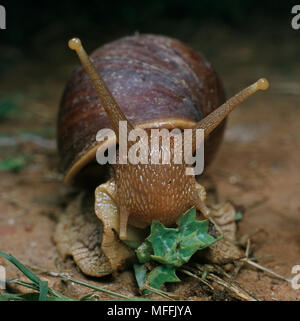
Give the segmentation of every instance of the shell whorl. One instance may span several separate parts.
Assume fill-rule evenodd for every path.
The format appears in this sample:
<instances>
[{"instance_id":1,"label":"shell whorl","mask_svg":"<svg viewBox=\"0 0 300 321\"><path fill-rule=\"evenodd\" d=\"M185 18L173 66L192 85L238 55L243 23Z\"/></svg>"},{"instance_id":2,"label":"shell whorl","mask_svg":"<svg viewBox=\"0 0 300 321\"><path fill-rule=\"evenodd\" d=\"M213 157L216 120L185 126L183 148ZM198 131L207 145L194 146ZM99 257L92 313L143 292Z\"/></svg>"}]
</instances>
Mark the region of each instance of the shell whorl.
<instances>
[{"instance_id":1,"label":"shell whorl","mask_svg":"<svg viewBox=\"0 0 300 321\"><path fill-rule=\"evenodd\" d=\"M90 57L103 78L118 104L131 123L135 126L147 127L190 128L224 102L224 94L222 86L214 70L202 55L179 41L167 37L154 35L140 35L138 36L126 37L103 46L96 50ZM96 140L96 133L103 128L111 128L109 121L92 84L81 65L76 70L67 84L62 97L59 111L57 135L58 139L58 148L63 169L66 173L66 180L69 184L81 169L93 161L99 144ZM224 126L222 125L214 131L206 142L206 163L209 162L216 150L223 132Z\"/></svg>"}]
</instances>

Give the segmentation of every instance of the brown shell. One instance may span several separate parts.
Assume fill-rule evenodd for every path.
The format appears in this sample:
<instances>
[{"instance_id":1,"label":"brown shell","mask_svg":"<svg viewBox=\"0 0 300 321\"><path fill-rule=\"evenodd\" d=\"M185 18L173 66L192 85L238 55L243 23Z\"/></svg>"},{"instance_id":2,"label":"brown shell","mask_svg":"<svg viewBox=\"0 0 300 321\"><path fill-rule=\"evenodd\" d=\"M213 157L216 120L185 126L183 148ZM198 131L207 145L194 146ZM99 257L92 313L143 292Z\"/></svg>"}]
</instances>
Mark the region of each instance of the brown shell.
<instances>
[{"instance_id":1,"label":"brown shell","mask_svg":"<svg viewBox=\"0 0 300 321\"><path fill-rule=\"evenodd\" d=\"M196 123L224 102L224 93L223 88L214 70L204 57L199 53L177 40L163 36L153 35L139 35L122 38L101 47L91 54L91 58L123 112L133 125L144 127L190 128ZM95 161L96 149L103 143L96 142L96 133L103 128L111 128L109 121L92 84L85 71L81 66L75 70L64 91L61 101L58 119L57 141L62 167L66 174L66 182L70 183L83 168ZM224 124L214 131L206 142L205 153L206 164L210 162L222 137Z\"/></svg>"}]
</instances>

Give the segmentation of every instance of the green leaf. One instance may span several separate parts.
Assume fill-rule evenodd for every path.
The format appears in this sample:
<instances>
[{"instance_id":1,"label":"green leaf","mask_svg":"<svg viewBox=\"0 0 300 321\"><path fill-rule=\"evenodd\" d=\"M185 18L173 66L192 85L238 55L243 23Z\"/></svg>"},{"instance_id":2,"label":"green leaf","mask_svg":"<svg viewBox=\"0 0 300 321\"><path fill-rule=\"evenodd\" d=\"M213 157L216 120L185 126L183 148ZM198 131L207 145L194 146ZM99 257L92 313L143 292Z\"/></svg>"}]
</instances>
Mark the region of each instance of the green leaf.
<instances>
[{"instance_id":1,"label":"green leaf","mask_svg":"<svg viewBox=\"0 0 300 321\"><path fill-rule=\"evenodd\" d=\"M201 279L205 280L207 276L208 273L207 270L204 270L201 276Z\"/></svg>"},{"instance_id":2,"label":"green leaf","mask_svg":"<svg viewBox=\"0 0 300 321\"><path fill-rule=\"evenodd\" d=\"M32 292L34 293L18 294L6 293L2 293L0 296L0 301L7 301L12 300L17 301L21 300L22 301L37 301L39 298L39 293L36 293Z\"/></svg>"},{"instance_id":3,"label":"green leaf","mask_svg":"<svg viewBox=\"0 0 300 321\"><path fill-rule=\"evenodd\" d=\"M5 171L18 171L22 169L26 165L26 161L25 157L19 156L21 157L9 158L0 162L0 170Z\"/></svg>"},{"instance_id":4,"label":"green leaf","mask_svg":"<svg viewBox=\"0 0 300 321\"><path fill-rule=\"evenodd\" d=\"M145 265L143 264L134 264L134 268L136 280L139 287L141 289L143 288L146 282L147 269ZM151 292L148 290L143 290L142 293L144 294L148 294Z\"/></svg>"},{"instance_id":5,"label":"green leaf","mask_svg":"<svg viewBox=\"0 0 300 321\"><path fill-rule=\"evenodd\" d=\"M152 244L154 254L150 257L154 260L163 264L167 264L175 266L180 266L181 264L178 254L176 250L178 245L178 228L167 228L158 221L153 221L151 228L151 233L148 239Z\"/></svg>"},{"instance_id":6,"label":"green leaf","mask_svg":"<svg viewBox=\"0 0 300 321\"><path fill-rule=\"evenodd\" d=\"M192 255L197 251L206 248L218 240L209 234L208 235L209 224L207 220L200 221L196 219L196 208L192 208L184 214L180 219L177 228L165 228L160 222L154 221L151 228L151 233L148 238L151 242L153 247L154 255L150 255L152 259L163 264L179 267L183 264L188 262Z\"/></svg>"},{"instance_id":7,"label":"green leaf","mask_svg":"<svg viewBox=\"0 0 300 321\"><path fill-rule=\"evenodd\" d=\"M147 269L144 264L134 264L134 269L136 278L139 288L142 288L144 285L146 281L146 277Z\"/></svg>"},{"instance_id":8,"label":"green leaf","mask_svg":"<svg viewBox=\"0 0 300 321\"><path fill-rule=\"evenodd\" d=\"M2 293L0 296L0 301L7 300L17 300L52 301L78 301L78 299L73 299L65 296L48 287L48 281L41 281L38 277L15 258L13 256L0 251L0 255L15 265L32 283L27 282L16 279L8 280L7 283L15 283L37 291L37 293L34 292L25 294L18 294ZM144 300L139 298L130 298L120 293L114 292L104 288L95 286L79 280L74 279L69 277L65 277L61 276L62 279L71 281L75 283L80 284L89 288L109 294L118 297L122 299L131 300Z\"/></svg>"},{"instance_id":9,"label":"green leaf","mask_svg":"<svg viewBox=\"0 0 300 321\"><path fill-rule=\"evenodd\" d=\"M235 218L234 219L235 221L239 221L243 218L243 214L240 212L239 212L235 214Z\"/></svg>"},{"instance_id":10,"label":"green leaf","mask_svg":"<svg viewBox=\"0 0 300 321\"><path fill-rule=\"evenodd\" d=\"M150 241L146 239L137 249L136 252L137 257L140 263L145 263L150 261L151 259L151 255L153 254L153 250L152 245Z\"/></svg>"},{"instance_id":11,"label":"green leaf","mask_svg":"<svg viewBox=\"0 0 300 321\"><path fill-rule=\"evenodd\" d=\"M153 260L162 264L153 269L148 275L147 270L144 264L135 265L134 268L137 282L140 288L144 287L145 282L154 288L159 289L165 282L177 282L181 280L175 274L176 268L188 262L193 254L197 251L206 248L223 237L215 238L209 234L209 222L206 220L199 221L196 217L196 209L194 206L184 214L179 220L177 228L167 228L158 221L153 221L150 234L147 238L136 250L137 257L140 263L145 263Z\"/></svg>"},{"instance_id":12,"label":"green leaf","mask_svg":"<svg viewBox=\"0 0 300 321\"><path fill-rule=\"evenodd\" d=\"M178 225L179 225L180 231L182 235L186 235L190 233L191 229L192 226L193 228L193 223L195 222L196 216L196 209L197 208L193 207L186 212L180 217ZM193 231L197 229L195 228L194 228Z\"/></svg>"},{"instance_id":13,"label":"green leaf","mask_svg":"<svg viewBox=\"0 0 300 321\"><path fill-rule=\"evenodd\" d=\"M11 255L5 253L1 251L0 252L0 256L4 257L6 259L16 266L25 276L35 284L38 286L40 285L41 280L32 272L24 266L24 265Z\"/></svg>"},{"instance_id":14,"label":"green leaf","mask_svg":"<svg viewBox=\"0 0 300 321\"><path fill-rule=\"evenodd\" d=\"M177 276L175 272L177 268L170 266L162 265L155 268L147 275L146 282L152 287L158 289L160 289L163 284L167 282L180 282L180 280Z\"/></svg>"},{"instance_id":15,"label":"green leaf","mask_svg":"<svg viewBox=\"0 0 300 321\"><path fill-rule=\"evenodd\" d=\"M40 281L39 286L40 292L39 297L39 301L46 301L46 299L48 292L48 282L46 281Z\"/></svg>"},{"instance_id":16,"label":"green leaf","mask_svg":"<svg viewBox=\"0 0 300 321\"><path fill-rule=\"evenodd\" d=\"M20 294L6 293L2 293L0 296L0 301L11 301L9 300L18 301L38 301L39 299L40 294L35 292L30 292L32 293ZM46 301L60 301L64 300L62 298L54 297L46 297Z\"/></svg>"},{"instance_id":17,"label":"green leaf","mask_svg":"<svg viewBox=\"0 0 300 321\"><path fill-rule=\"evenodd\" d=\"M18 300L45 300L49 301L58 300L67 300L74 301L74 299L69 298L59 293L48 287L48 282L41 281L36 275L27 268L13 256L0 251L0 255L9 261L17 267L29 280L33 282L33 283L26 282L18 280L14 280L6 281L9 283L15 281L15 283L19 284L26 287L41 292L39 293L29 293L28 296L22 295L19 296ZM13 298L8 298L9 294L5 294L5 296L0 296L0 300L12 299ZM56 297L46 296L49 294Z\"/></svg>"}]
</instances>

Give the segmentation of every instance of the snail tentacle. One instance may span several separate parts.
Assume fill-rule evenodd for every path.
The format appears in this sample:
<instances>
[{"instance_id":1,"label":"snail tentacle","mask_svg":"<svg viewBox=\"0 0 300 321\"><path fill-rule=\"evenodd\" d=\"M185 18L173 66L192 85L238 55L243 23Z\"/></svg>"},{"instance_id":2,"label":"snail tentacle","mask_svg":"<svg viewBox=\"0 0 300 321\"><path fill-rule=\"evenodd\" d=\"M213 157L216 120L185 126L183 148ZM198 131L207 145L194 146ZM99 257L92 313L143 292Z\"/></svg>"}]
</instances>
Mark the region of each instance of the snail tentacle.
<instances>
[{"instance_id":1,"label":"snail tentacle","mask_svg":"<svg viewBox=\"0 0 300 321\"><path fill-rule=\"evenodd\" d=\"M231 98L200 121L193 127L193 146L196 146L195 141L196 143L196 129L203 129L205 138L228 116L230 112L231 112L244 101L250 96L259 90L265 90L269 88L269 83L267 79L262 78L257 81L251 85L245 88Z\"/></svg>"}]
</instances>

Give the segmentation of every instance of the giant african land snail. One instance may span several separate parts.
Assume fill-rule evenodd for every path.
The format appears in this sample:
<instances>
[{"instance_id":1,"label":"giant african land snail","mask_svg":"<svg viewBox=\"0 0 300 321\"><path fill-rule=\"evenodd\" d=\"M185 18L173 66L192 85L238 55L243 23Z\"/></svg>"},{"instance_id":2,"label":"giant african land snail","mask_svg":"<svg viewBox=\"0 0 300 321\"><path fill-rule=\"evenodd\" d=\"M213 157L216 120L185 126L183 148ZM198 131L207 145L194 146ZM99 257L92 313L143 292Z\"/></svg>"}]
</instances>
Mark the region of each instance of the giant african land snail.
<instances>
[{"instance_id":1,"label":"giant african land snail","mask_svg":"<svg viewBox=\"0 0 300 321\"><path fill-rule=\"evenodd\" d=\"M88 241L82 241L73 234L55 237L63 253L73 255L74 259L85 273L95 276L100 265L95 256L104 254L105 258L100 260L106 268L116 269L132 254L120 240L134 240L139 229L143 229L155 219L170 227L190 207L195 206L205 217L209 217L209 210L205 205L205 190L193 177L185 174L186 164L148 164L114 164L111 177L103 184L101 166L95 163L96 151L113 143L113 139L103 142L97 142L96 135L101 128L112 128L118 137L119 121L126 121L128 132L134 128L182 129L193 128L193 139L196 129L203 129L205 138L205 165L209 164L218 148L223 135L226 116L237 106L250 95L260 89L264 90L268 88L268 80L262 79L243 90L225 103L223 87L212 67L201 54L178 41L167 37L151 35L140 35L121 39L103 46L93 53L90 60L82 47L79 39L74 38L69 41L69 47L76 51L84 67L76 70L66 87L61 102L58 120L58 149L66 175L64 180L69 184L84 177L87 182L92 177L99 181L95 194L95 213L102 223L103 235L97 239L103 253L90 251ZM67 221L58 228L62 235L67 228ZM72 246L61 245L72 242Z\"/></svg>"}]
</instances>

